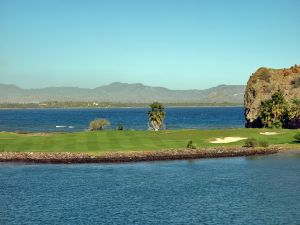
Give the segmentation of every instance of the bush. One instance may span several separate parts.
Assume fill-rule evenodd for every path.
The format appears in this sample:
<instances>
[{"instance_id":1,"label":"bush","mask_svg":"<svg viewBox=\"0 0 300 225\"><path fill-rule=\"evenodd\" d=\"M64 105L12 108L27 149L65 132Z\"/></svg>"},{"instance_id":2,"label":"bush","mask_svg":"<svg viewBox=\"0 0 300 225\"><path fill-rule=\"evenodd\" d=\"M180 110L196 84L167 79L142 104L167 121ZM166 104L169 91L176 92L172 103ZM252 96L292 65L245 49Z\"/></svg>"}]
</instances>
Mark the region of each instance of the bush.
<instances>
[{"instance_id":1,"label":"bush","mask_svg":"<svg viewBox=\"0 0 300 225\"><path fill-rule=\"evenodd\" d=\"M270 75L267 71L262 74L262 79L267 82L270 82Z\"/></svg>"},{"instance_id":2,"label":"bush","mask_svg":"<svg viewBox=\"0 0 300 225\"><path fill-rule=\"evenodd\" d=\"M294 139L295 138L297 142L300 142L300 132L298 132L294 135Z\"/></svg>"},{"instance_id":3,"label":"bush","mask_svg":"<svg viewBox=\"0 0 300 225\"><path fill-rule=\"evenodd\" d=\"M261 147L268 147L269 145L270 144L266 141L261 141L257 144Z\"/></svg>"},{"instance_id":4,"label":"bush","mask_svg":"<svg viewBox=\"0 0 300 225\"><path fill-rule=\"evenodd\" d=\"M194 145L192 140L189 140L187 146L188 149L196 149L197 147L198 146Z\"/></svg>"},{"instance_id":5,"label":"bush","mask_svg":"<svg viewBox=\"0 0 300 225\"><path fill-rule=\"evenodd\" d=\"M248 147L250 148L251 147L257 147L258 145L258 143L256 139L252 138L249 138L245 141L245 145L243 146Z\"/></svg>"},{"instance_id":6,"label":"bush","mask_svg":"<svg viewBox=\"0 0 300 225\"><path fill-rule=\"evenodd\" d=\"M245 143L244 147L250 147L248 148L253 147L251 148L258 147L268 147L269 145L270 144L266 141L259 141L254 138L250 138L246 140Z\"/></svg>"},{"instance_id":7,"label":"bush","mask_svg":"<svg viewBox=\"0 0 300 225\"><path fill-rule=\"evenodd\" d=\"M269 83L270 81L270 73L269 69L265 68L260 68L257 72L257 73L260 77L260 79L265 81Z\"/></svg>"},{"instance_id":8,"label":"bush","mask_svg":"<svg viewBox=\"0 0 300 225\"><path fill-rule=\"evenodd\" d=\"M124 126L121 124L120 123L117 127L117 130L121 131L124 130Z\"/></svg>"},{"instance_id":9,"label":"bush","mask_svg":"<svg viewBox=\"0 0 300 225\"><path fill-rule=\"evenodd\" d=\"M300 87L300 77L298 77L296 78L291 81L291 86L292 84L293 88L297 88Z\"/></svg>"},{"instance_id":10,"label":"bush","mask_svg":"<svg viewBox=\"0 0 300 225\"><path fill-rule=\"evenodd\" d=\"M110 124L110 122L106 119L96 119L92 121L91 120L89 127L90 131L92 131L103 130L105 126L109 126Z\"/></svg>"}]
</instances>

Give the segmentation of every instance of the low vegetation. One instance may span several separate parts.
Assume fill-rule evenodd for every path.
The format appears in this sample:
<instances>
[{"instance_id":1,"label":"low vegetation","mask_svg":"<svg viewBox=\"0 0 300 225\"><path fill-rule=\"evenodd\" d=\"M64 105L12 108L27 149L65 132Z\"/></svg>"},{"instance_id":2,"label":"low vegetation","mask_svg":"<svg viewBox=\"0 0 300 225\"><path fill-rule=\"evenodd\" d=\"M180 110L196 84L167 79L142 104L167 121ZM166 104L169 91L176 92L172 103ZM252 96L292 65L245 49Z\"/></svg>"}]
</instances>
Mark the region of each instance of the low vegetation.
<instances>
[{"instance_id":1,"label":"low vegetation","mask_svg":"<svg viewBox=\"0 0 300 225\"><path fill-rule=\"evenodd\" d=\"M261 72L261 79L267 82L270 82L270 77L269 70L267 68L263 68Z\"/></svg>"},{"instance_id":2,"label":"low vegetation","mask_svg":"<svg viewBox=\"0 0 300 225\"><path fill-rule=\"evenodd\" d=\"M193 142L192 140L189 140L187 145L187 149L196 149L197 147Z\"/></svg>"},{"instance_id":3,"label":"low vegetation","mask_svg":"<svg viewBox=\"0 0 300 225\"><path fill-rule=\"evenodd\" d=\"M293 87L294 88L299 88L300 86L300 77L296 77L298 78L293 79L291 83L291 84Z\"/></svg>"},{"instance_id":4,"label":"low vegetation","mask_svg":"<svg viewBox=\"0 0 300 225\"><path fill-rule=\"evenodd\" d=\"M244 148L245 147L251 148L256 147L268 147L269 145L268 141L264 140L260 140L260 141L256 139L251 137L252 138L248 138L245 142Z\"/></svg>"},{"instance_id":5,"label":"low vegetation","mask_svg":"<svg viewBox=\"0 0 300 225\"><path fill-rule=\"evenodd\" d=\"M117 130L121 131L124 130L124 126L122 124L118 124L117 129Z\"/></svg>"},{"instance_id":6,"label":"low vegetation","mask_svg":"<svg viewBox=\"0 0 300 225\"><path fill-rule=\"evenodd\" d=\"M103 128L110 125L110 122L106 119L96 119L92 121L91 120L89 127L90 131L97 131L105 129Z\"/></svg>"},{"instance_id":7,"label":"low vegetation","mask_svg":"<svg viewBox=\"0 0 300 225\"><path fill-rule=\"evenodd\" d=\"M296 141L300 143L300 132L297 132L294 136L294 137L296 140Z\"/></svg>"}]
</instances>

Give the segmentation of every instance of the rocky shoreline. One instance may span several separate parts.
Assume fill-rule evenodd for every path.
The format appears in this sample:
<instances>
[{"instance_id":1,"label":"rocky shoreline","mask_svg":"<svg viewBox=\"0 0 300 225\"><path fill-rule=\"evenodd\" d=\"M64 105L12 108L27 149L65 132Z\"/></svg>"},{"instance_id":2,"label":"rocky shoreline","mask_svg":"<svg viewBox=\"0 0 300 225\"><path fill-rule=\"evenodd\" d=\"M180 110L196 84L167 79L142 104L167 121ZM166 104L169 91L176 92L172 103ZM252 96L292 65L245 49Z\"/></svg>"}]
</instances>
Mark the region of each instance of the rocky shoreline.
<instances>
[{"instance_id":1,"label":"rocky shoreline","mask_svg":"<svg viewBox=\"0 0 300 225\"><path fill-rule=\"evenodd\" d=\"M30 152L0 152L0 162L11 162L34 163L60 163L64 164L75 163L114 163L131 162L148 161L169 160L192 159L208 158L231 157L245 156L264 155L278 153L281 149L277 147L259 148L217 147L219 148L195 149L173 149L161 151L133 152L112 152L99 155L95 155L84 153L74 153L64 152L52 153Z\"/></svg>"}]
</instances>

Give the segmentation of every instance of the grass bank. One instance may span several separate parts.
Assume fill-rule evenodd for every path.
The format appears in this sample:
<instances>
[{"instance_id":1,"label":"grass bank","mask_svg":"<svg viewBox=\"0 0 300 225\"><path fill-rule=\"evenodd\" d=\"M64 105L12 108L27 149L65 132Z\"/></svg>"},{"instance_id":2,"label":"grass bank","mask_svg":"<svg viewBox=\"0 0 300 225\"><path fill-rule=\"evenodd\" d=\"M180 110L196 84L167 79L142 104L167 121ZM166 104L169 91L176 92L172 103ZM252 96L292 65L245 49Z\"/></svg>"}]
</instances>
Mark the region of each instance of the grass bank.
<instances>
[{"instance_id":1,"label":"grass bank","mask_svg":"<svg viewBox=\"0 0 300 225\"><path fill-rule=\"evenodd\" d=\"M293 136L296 134L297 130L276 129L272 130L262 129L226 129L224 130L165 130L156 132L146 131L110 131L88 132L64 133L39 133L19 134L7 132L0 132L0 152L34 152L55 153L59 152L82 153L86 153L96 155L112 152L129 152L162 151L170 149L184 149L190 139L200 149L220 147L243 147L245 140L229 143L214 144L209 142L218 138L233 137L254 138L260 141L267 141L270 145L288 148L300 148L300 144L294 141ZM260 133L269 131L278 133L275 135L263 135Z\"/></svg>"}]
</instances>

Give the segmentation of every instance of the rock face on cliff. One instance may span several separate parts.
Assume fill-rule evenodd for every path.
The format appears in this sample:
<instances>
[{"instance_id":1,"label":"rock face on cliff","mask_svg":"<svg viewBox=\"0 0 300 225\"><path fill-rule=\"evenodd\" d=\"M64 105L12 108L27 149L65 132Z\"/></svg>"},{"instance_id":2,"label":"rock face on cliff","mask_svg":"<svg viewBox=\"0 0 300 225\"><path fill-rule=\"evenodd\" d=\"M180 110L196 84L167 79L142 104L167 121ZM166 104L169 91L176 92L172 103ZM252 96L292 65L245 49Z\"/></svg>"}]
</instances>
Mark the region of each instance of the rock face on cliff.
<instances>
[{"instance_id":1,"label":"rock face on cliff","mask_svg":"<svg viewBox=\"0 0 300 225\"><path fill-rule=\"evenodd\" d=\"M295 65L289 68L281 69L272 69L263 67L258 69L250 78L247 84L244 97L245 116L246 122L246 127L260 127L258 119L258 113L261 102L270 99L272 95L276 92L281 91L284 95L287 102L290 102L294 99L300 99L300 66Z\"/></svg>"}]
</instances>

